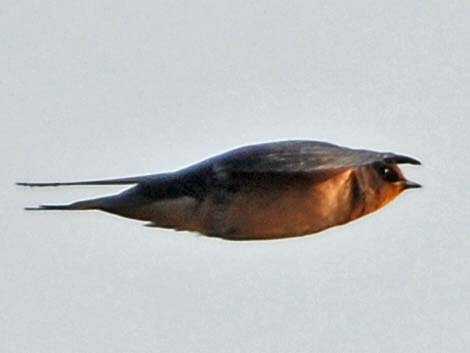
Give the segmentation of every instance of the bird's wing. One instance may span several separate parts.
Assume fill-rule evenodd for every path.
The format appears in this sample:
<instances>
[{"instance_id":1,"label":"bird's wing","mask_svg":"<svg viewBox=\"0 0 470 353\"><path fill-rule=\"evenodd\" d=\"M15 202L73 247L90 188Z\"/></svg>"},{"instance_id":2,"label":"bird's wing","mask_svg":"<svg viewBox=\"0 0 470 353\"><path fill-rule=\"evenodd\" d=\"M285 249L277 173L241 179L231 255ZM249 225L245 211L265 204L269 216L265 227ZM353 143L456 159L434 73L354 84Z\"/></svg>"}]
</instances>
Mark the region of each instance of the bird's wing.
<instances>
[{"instance_id":1,"label":"bird's wing","mask_svg":"<svg viewBox=\"0 0 470 353\"><path fill-rule=\"evenodd\" d=\"M383 159L384 154L371 151L350 149L327 143L311 141L284 141L243 147L223 154L212 159L212 168L218 174L257 173L262 174L266 173L287 174L314 174L318 172L340 171L349 168L369 164Z\"/></svg>"}]
</instances>

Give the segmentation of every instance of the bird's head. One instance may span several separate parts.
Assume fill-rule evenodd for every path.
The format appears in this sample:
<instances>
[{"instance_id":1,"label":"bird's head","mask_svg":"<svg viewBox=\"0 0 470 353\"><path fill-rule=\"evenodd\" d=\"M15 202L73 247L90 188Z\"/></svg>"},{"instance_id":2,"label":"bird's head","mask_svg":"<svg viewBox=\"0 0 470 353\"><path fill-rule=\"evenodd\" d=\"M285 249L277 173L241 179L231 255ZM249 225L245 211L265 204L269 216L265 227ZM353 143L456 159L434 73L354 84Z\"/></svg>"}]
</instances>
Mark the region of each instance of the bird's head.
<instances>
[{"instance_id":1,"label":"bird's head","mask_svg":"<svg viewBox=\"0 0 470 353\"><path fill-rule=\"evenodd\" d=\"M414 188L420 188L421 185L405 178L398 164L407 164L420 165L421 163L417 160L413 158L405 156L388 153L383 156L385 157L369 165L367 176L369 186L375 200L375 208L380 208L395 198L404 190Z\"/></svg>"}]
</instances>

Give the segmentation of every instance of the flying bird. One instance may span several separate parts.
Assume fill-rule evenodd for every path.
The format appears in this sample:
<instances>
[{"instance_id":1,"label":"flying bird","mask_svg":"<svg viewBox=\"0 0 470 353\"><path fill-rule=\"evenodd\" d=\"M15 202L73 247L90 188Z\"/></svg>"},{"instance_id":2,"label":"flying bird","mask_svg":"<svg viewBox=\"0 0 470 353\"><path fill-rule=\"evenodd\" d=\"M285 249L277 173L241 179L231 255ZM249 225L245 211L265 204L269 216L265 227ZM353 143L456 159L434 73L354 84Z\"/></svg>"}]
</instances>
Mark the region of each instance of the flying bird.
<instances>
[{"instance_id":1,"label":"flying bird","mask_svg":"<svg viewBox=\"0 0 470 353\"><path fill-rule=\"evenodd\" d=\"M261 240L300 236L315 233L331 227L347 223L383 207L406 189L422 186L405 178L397 164L405 163L419 165L420 161L407 156L391 153L347 148L328 143L304 140L293 140L252 145L235 149L174 172L104 180L44 183L16 183L23 186L100 185L134 185L119 194L81 201L63 205L43 205L24 209L29 210L98 210L147 222L148 226L194 231L209 236L233 240Z\"/></svg>"}]
</instances>

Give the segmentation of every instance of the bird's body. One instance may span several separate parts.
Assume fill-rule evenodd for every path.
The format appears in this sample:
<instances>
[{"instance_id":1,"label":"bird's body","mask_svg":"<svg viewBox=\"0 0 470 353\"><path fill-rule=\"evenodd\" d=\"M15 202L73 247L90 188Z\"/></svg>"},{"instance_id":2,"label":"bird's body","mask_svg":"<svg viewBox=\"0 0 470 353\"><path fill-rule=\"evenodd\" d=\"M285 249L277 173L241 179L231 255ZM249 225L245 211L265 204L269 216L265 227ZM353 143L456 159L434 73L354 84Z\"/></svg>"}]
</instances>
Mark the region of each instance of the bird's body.
<instances>
[{"instance_id":1,"label":"bird's body","mask_svg":"<svg viewBox=\"0 0 470 353\"><path fill-rule=\"evenodd\" d=\"M286 141L243 147L217 156L176 172L110 180L64 183L18 183L30 186L46 186L100 184L136 184L118 195L76 202L69 205L45 205L34 209L79 210L95 209L148 222L149 226L195 231L206 235L235 240L270 239L297 236L314 233L336 225L343 224L376 210L389 202L405 189L420 186L404 179L396 163L420 164L415 159L394 154L351 149L316 141Z\"/></svg>"}]
</instances>

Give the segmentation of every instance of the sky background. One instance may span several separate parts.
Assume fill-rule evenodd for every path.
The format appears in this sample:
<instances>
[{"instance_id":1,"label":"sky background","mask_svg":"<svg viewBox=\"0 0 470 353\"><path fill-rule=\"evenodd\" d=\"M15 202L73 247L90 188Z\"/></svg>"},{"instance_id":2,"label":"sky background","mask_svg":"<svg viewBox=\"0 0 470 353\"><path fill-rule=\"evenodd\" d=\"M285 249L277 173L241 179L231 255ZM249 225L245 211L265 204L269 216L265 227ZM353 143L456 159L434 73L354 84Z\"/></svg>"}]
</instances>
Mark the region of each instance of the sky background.
<instances>
[{"instance_id":1,"label":"sky background","mask_svg":"<svg viewBox=\"0 0 470 353\"><path fill-rule=\"evenodd\" d=\"M267 352L468 352L470 341L470 188L470 3L466 1L123 1L3 1L0 10L0 157L2 162L0 200L0 352L21 352ZM240 145L293 138L323 140L347 146L407 154L422 160L422 167L404 166L405 175L425 187L405 192L386 208L345 226L333 228L314 236L266 242L230 242L183 232L146 228L141 223L97 212L69 213L27 213L21 208L42 203L58 203L118 192L120 187L76 187L42 190L16 187L14 181L62 181L144 174L174 170Z\"/></svg>"}]
</instances>

